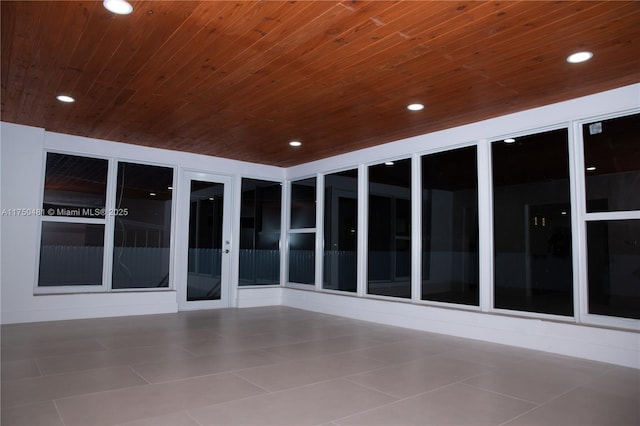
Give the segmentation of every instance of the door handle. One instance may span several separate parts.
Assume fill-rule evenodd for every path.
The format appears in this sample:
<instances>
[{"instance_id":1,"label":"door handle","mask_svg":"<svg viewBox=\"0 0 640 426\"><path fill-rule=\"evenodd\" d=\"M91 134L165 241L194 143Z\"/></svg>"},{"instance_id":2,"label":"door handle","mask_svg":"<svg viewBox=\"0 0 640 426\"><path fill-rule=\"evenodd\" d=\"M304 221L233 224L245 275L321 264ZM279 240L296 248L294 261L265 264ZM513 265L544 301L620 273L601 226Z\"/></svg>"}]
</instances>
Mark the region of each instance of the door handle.
<instances>
[{"instance_id":1,"label":"door handle","mask_svg":"<svg viewBox=\"0 0 640 426\"><path fill-rule=\"evenodd\" d=\"M224 252L226 254L227 254L231 251L229 249L225 249Z\"/></svg>"}]
</instances>

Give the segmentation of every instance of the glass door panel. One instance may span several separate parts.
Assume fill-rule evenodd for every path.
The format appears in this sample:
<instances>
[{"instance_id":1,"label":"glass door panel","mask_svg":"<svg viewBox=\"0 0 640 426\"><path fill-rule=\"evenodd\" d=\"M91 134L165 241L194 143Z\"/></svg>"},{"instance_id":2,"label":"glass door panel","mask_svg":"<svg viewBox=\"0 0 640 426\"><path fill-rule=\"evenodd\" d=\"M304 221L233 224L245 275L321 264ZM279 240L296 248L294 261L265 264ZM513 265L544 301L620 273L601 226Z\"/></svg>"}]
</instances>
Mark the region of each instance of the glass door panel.
<instances>
[{"instance_id":1,"label":"glass door panel","mask_svg":"<svg viewBox=\"0 0 640 426\"><path fill-rule=\"evenodd\" d=\"M229 263L231 246L228 232L230 228L228 211L229 205L228 196L229 182L228 178L198 173L186 173L182 202L183 209L189 214L182 219L183 259L182 287L180 289L180 309L203 309L229 306L228 295Z\"/></svg>"}]
</instances>

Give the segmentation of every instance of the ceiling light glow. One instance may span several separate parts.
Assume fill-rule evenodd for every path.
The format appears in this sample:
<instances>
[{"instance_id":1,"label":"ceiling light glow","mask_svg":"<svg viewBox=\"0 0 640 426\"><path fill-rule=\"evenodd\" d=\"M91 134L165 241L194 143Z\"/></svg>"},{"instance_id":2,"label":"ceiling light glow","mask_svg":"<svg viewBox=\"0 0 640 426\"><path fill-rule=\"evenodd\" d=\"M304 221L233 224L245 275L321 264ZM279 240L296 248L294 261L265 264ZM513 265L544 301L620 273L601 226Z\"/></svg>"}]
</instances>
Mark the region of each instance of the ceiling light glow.
<instances>
[{"instance_id":1,"label":"ceiling light glow","mask_svg":"<svg viewBox=\"0 0 640 426\"><path fill-rule=\"evenodd\" d=\"M584 62L592 58L593 57L593 53L589 51L580 51L582 52L577 52L572 54L567 57L567 62L572 63L579 63Z\"/></svg>"},{"instance_id":2,"label":"ceiling light glow","mask_svg":"<svg viewBox=\"0 0 640 426\"><path fill-rule=\"evenodd\" d=\"M508 139L504 139L504 142L508 144L516 142L515 141L515 139L513 138L506 138Z\"/></svg>"},{"instance_id":3,"label":"ceiling light glow","mask_svg":"<svg viewBox=\"0 0 640 426\"><path fill-rule=\"evenodd\" d=\"M59 95L55 98L61 102L67 103L71 103L75 102L75 99L67 95Z\"/></svg>"},{"instance_id":4,"label":"ceiling light glow","mask_svg":"<svg viewBox=\"0 0 640 426\"><path fill-rule=\"evenodd\" d=\"M407 109L413 111L419 111L425 108L423 104L415 103L407 106Z\"/></svg>"},{"instance_id":5,"label":"ceiling light glow","mask_svg":"<svg viewBox=\"0 0 640 426\"><path fill-rule=\"evenodd\" d=\"M384 163L385 165L390 166L394 165L394 162L392 161L388 161Z\"/></svg>"},{"instance_id":6,"label":"ceiling light glow","mask_svg":"<svg viewBox=\"0 0 640 426\"><path fill-rule=\"evenodd\" d=\"M289 142L289 145L293 147L298 147L302 145L303 144L299 141L293 141Z\"/></svg>"},{"instance_id":7,"label":"ceiling light glow","mask_svg":"<svg viewBox=\"0 0 640 426\"><path fill-rule=\"evenodd\" d=\"M585 169L588 171L595 171L596 169L596 167L594 166L590 166Z\"/></svg>"},{"instance_id":8,"label":"ceiling light glow","mask_svg":"<svg viewBox=\"0 0 640 426\"><path fill-rule=\"evenodd\" d=\"M130 13L134 10L131 4L124 0L104 0L103 5L106 9L115 14L125 15Z\"/></svg>"}]
</instances>

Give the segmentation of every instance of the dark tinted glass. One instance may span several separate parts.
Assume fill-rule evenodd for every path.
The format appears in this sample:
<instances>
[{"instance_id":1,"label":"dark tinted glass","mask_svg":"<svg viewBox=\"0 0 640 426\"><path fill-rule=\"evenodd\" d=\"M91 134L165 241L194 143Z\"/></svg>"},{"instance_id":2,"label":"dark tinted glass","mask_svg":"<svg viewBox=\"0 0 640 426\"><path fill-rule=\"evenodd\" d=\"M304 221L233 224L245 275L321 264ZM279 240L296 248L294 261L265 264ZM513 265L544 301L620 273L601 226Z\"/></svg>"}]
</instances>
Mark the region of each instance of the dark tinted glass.
<instances>
[{"instance_id":1,"label":"dark tinted glass","mask_svg":"<svg viewBox=\"0 0 640 426\"><path fill-rule=\"evenodd\" d=\"M305 284L315 284L315 233L294 233L289 235L289 282Z\"/></svg>"},{"instance_id":2,"label":"dark tinted glass","mask_svg":"<svg viewBox=\"0 0 640 426\"><path fill-rule=\"evenodd\" d=\"M355 292L357 287L357 217L358 171L356 169L325 175L324 240L324 261L323 288L342 291Z\"/></svg>"},{"instance_id":3,"label":"dark tinted glass","mask_svg":"<svg viewBox=\"0 0 640 426\"><path fill-rule=\"evenodd\" d=\"M42 222L42 227L38 286L69 286L102 285L104 242L104 225L97 224L64 223L52 222Z\"/></svg>"},{"instance_id":4,"label":"dark tinted glass","mask_svg":"<svg viewBox=\"0 0 640 426\"><path fill-rule=\"evenodd\" d=\"M316 228L316 177L295 181L291 183L291 229L312 228Z\"/></svg>"},{"instance_id":5,"label":"dark tinted glass","mask_svg":"<svg viewBox=\"0 0 640 426\"><path fill-rule=\"evenodd\" d=\"M121 162L118 165L118 175L117 179L114 240L112 285L114 289L168 287L170 234L172 207L172 190L173 172L172 168Z\"/></svg>"},{"instance_id":6,"label":"dark tinted glass","mask_svg":"<svg viewBox=\"0 0 640 426\"><path fill-rule=\"evenodd\" d=\"M473 305L479 305L478 270L478 211L476 146L424 156L422 156L422 300L428 300Z\"/></svg>"},{"instance_id":7,"label":"dark tinted glass","mask_svg":"<svg viewBox=\"0 0 640 426\"><path fill-rule=\"evenodd\" d=\"M192 180L190 192L188 264L187 285L187 301L219 300L221 296L221 284L223 245L223 238L224 187L222 183Z\"/></svg>"},{"instance_id":8,"label":"dark tinted glass","mask_svg":"<svg viewBox=\"0 0 640 426\"><path fill-rule=\"evenodd\" d=\"M406 298L411 298L411 283L410 279L411 259L411 159L406 159L387 164L369 166L368 246L368 293L372 294Z\"/></svg>"},{"instance_id":9,"label":"dark tinted glass","mask_svg":"<svg viewBox=\"0 0 640 426\"><path fill-rule=\"evenodd\" d=\"M594 212L640 210L640 113L629 116L589 123L583 126L587 211Z\"/></svg>"},{"instance_id":10,"label":"dark tinted glass","mask_svg":"<svg viewBox=\"0 0 640 426\"><path fill-rule=\"evenodd\" d=\"M494 302L496 308L564 315L573 315L572 276L572 255L567 130L562 129L518 138L515 143L495 142L492 146L494 201L494 247L495 251Z\"/></svg>"},{"instance_id":11,"label":"dark tinted glass","mask_svg":"<svg viewBox=\"0 0 640 426\"><path fill-rule=\"evenodd\" d=\"M43 206L45 215L52 216L84 217L105 218L105 211L106 187L108 164L107 160L55 153L47 153Z\"/></svg>"},{"instance_id":12,"label":"dark tinted glass","mask_svg":"<svg viewBox=\"0 0 640 426\"><path fill-rule=\"evenodd\" d=\"M240 248L239 271L239 285L260 285L279 284L280 276L280 252L281 212L281 199L282 187L280 183L253 179L242 179L241 217L240 222Z\"/></svg>"},{"instance_id":13,"label":"dark tinted glass","mask_svg":"<svg viewBox=\"0 0 640 426\"><path fill-rule=\"evenodd\" d=\"M618 220L614 221L601 221L587 222L588 296L589 313L629 318L640 319L640 220Z\"/></svg>"}]
</instances>

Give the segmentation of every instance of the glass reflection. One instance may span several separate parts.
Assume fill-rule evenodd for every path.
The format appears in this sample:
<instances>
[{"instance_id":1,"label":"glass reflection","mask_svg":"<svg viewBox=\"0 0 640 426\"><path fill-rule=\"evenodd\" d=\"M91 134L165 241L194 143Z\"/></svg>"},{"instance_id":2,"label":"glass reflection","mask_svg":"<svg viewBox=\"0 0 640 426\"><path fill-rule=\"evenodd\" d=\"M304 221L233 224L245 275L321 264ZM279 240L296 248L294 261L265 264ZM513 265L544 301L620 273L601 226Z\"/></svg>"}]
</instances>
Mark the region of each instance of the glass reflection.
<instances>
[{"instance_id":1,"label":"glass reflection","mask_svg":"<svg viewBox=\"0 0 640 426\"><path fill-rule=\"evenodd\" d=\"M280 245L281 213L281 199L282 187L280 183L253 179L242 179L241 217L240 222L240 238L239 285L243 286L252 285L278 285L280 280Z\"/></svg>"},{"instance_id":2,"label":"glass reflection","mask_svg":"<svg viewBox=\"0 0 640 426\"><path fill-rule=\"evenodd\" d=\"M51 222L42 222L42 228L38 286L71 286L102 285L104 242L104 225L100 224L67 223Z\"/></svg>"},{"instance_id":3,"label":"glass reflection","mask_svg":"<svg viewBox=\"0 0 640 426\"><path fill-rule=\"evenodd\" d=\"M172 209L172 193L173 169L165 167L119 162L116 195L112 285L114 289L137 288L160 288L169 286L169 265L170 229Z\"/></svg>"},{"instance_id":4,"label":"glass reflection","mask_svg":"<svg viewBox=\"0 0 640 426\"><path fill-rule=\"evenodd\" d=\"M219 300L221 296L222 251L223 247L222 236L223 230L224 184L220 183L192 180L190 194L189 242L188 257L187 292L187 301L212 300Z\"/></svg>"},{"instance_id":5,"label":"glass reflection","mask_svg":"<svg viewBox=\"0 0 640 426\"><path fill-rule=\"evenodd\" d=\"M640 210L640 133L640 114L633 115L595 122L583 125L583 134L585 165L585 178L587 205L587 212L623 211L628 210Z\"/></svg>"},{"instance_id":6,"label":"glass reflection","mask_svg":"<svg viewBox=\"0 0 640 426\"><path fill-rule=\"evenodd\" d=\"M357 169L330 174L325 176L324 243L324 263L323 288L327 289L351 292L356 292L357 288L357 215L358 173Z\"/></svg>"},{"instance_id":7,"label":"glass reflection","mask_svg":"<svg viewBox=\"0 0 640 426\"><path fill-rule=\"evenodd\" d=\"M289 236L289 282L304 284L315 284L315 233L291 233Z\"/></svg>"},{"instance_id":8,"label":"glass reflection","mask_svg":"<svg viewBox=\"0 0 640 426\"><path fill-rule=\"evenodd\" d=\"M48 152L47 157L43 204L44 214L49 216L105 218L104 212L106 196L106 187L108 164L108 160Z\"/></svg>"},{"instance_id":9,"label":"glass reflection","mask_svg":"<svg viewBox=\"0 0 640 426\"><path fill-rule=\"evenodd\" d=\"M476 154L476 146L423 156L422 163L422 299L435 301L473 305L479 305L478 233L477 159Z\"/></svg>"},{"instance_id":10,"label":"glass reflection","mask_svg":"<svg viewBox=\"0 0 640 426\"><path fill-rule=\"evenodd\" d=\"M291 182L291 213L290 224L291 229L312 228L316 228L316 177Z\"/></svg>"},{"instance_id":11,"label":"glass reflection","mask_svg":"<svg viewBox=\"0 0 640 426\"><path fill-rule=\"evenodd\" d=\"M587 222L588 296L589 313L629 318L640 319L640 220L618 220L614 221L601 221Z\"/></svg>"},{"instance_id":12,"label":"glass reflection","mask_svg":"<svg viewBox=\"0 0 640 426\"><path fill-rule=\"evenodd\" d=\"M494 306L498 308L563 315L573 315L572 264L572 238L570 206L568 152L568 138L566 128L517 138L515 143L496 142L492 144L494 207L494 247L495 253Z\"/></svg>"},{"instance_id":13,"label":"glass reflection","mask_svg":"<svg viewBox=\"0 0 640 426\"><path fill-rule=\"evenodd\" d=\"M410 279L411 261L411 159L405 159L385 164L374 165L369 167L369 202L368 225L368 293L372 294L404 298L411 298L411 283Z\"/></svg>"}]
</instances>

